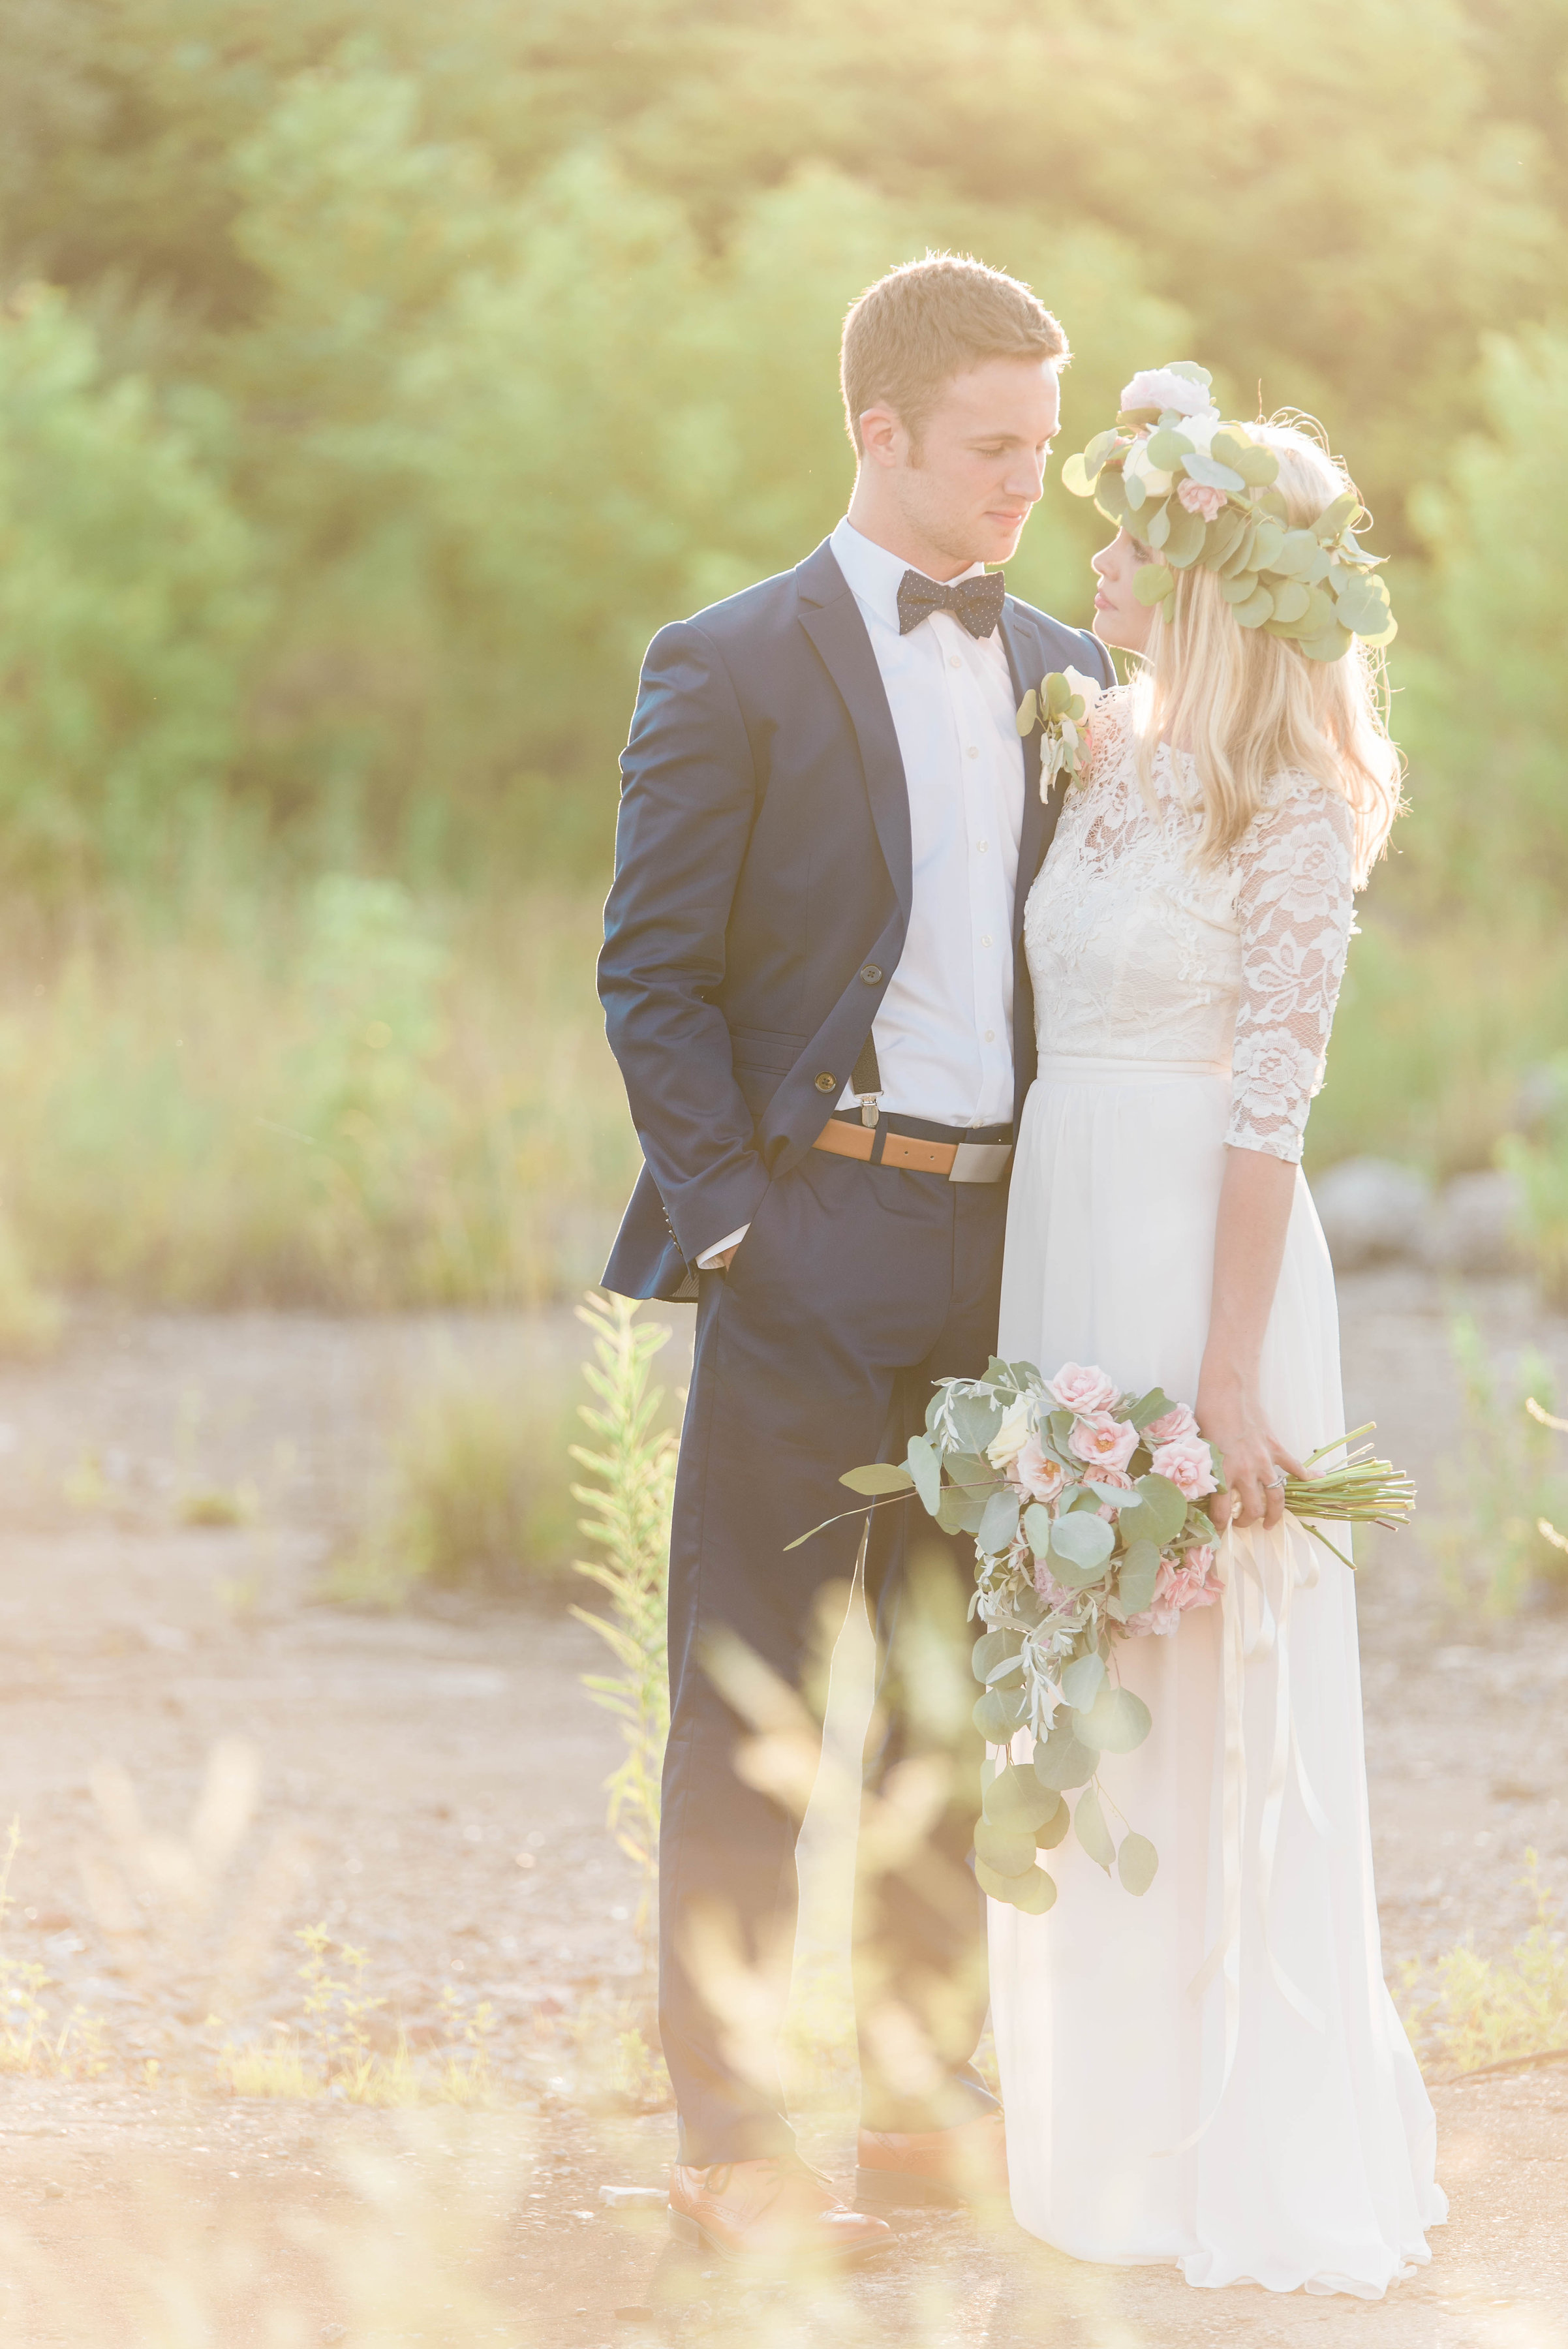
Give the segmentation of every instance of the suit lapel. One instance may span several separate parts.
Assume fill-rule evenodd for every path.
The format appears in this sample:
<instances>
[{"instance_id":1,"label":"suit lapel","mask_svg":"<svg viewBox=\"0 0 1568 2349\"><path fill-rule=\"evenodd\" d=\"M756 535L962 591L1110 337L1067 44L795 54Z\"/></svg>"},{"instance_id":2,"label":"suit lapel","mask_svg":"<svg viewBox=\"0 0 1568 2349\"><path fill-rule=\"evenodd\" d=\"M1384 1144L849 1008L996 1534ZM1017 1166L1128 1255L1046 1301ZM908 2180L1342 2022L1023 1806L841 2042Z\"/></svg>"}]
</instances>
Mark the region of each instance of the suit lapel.
<instances>
[{"instance_id":1,"label":"suit lapel","mask_svg":"<svg viewBox=\"0 0 1568 2349\"><path fill-rule=\"evenodd\" d=\"M1040 733L1037 726L1023 742L1024 797L1020 839L1012 932L1015 946L1021 935L1025 905L1054 828L1057 795L1054 790L1049 807L1043 803L1040 790ZM1004 602L1000 627L1011 674L1016 705L1029 689L1039 685L1043 672L1041 651L1021 620L1012 597Z\"/></svg>"},{"instance_id":2,"label":"suit lapel","mask_svg":"<svg viewBox=\"0 0 1568 2349\"><path fill-rule=\"evenodd\" d=\"M826 543L798 568L802 602L800 619L842 698L857 736L874 826L906 923L912 905L912 849L907 782L892 715L870 640L851 591Z\"/></svg>"}]
</instances>

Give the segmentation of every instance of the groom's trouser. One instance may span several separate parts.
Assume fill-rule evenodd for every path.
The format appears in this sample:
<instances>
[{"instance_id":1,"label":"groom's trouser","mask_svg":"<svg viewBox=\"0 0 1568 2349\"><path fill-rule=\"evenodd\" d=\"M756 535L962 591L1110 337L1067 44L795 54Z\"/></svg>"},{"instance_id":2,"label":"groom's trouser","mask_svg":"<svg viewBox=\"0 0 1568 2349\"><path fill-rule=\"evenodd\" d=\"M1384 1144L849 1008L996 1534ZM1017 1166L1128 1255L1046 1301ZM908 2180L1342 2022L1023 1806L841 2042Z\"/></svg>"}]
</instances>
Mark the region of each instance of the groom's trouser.
<instances>
[{"instance_id":1,"label":"groom's trouser","mask_svg":"<svg viewBox=\"0 0 1568 2349\"><path fill-rule=\"evenodd\" d=\"M758 1711L734 1670L737 1654L758 1659L793 1691L810 1670L824 1586L850 1584L866 1518L857 1516L789 1551L796 1536L856 1504L838 1478L851 1465L903 1455L940 1377L983 1375L995 1338L1007 1185L953 1184L937 1175L860 1164L815 1151L768 1191L729 1272L701 1275L695 1357L676 1489L668 1609L672 1719L664 1770L660 1881L660 2029L680 2110L682 2160L703 2166L776 2152L792 2145L758 1977L787 1959L794 1930L800 1744L794 1747L795 1809L772 1790L764 1748L750 1744ZM857 2000L864 2126L890 2130L950 2126L992 2106L970 2063L986 2013L984 1904L968 1863L982 1746L969 1720L967 1599L972 1587L972 1541L950 1542L912 1498L873 1512L866 1578L883 1661L867 1806L886 1787L896 1806L863 1840L857 1899ZM912 1816L915 1834L886 1831Z\"/></svg>"}]
</instances>

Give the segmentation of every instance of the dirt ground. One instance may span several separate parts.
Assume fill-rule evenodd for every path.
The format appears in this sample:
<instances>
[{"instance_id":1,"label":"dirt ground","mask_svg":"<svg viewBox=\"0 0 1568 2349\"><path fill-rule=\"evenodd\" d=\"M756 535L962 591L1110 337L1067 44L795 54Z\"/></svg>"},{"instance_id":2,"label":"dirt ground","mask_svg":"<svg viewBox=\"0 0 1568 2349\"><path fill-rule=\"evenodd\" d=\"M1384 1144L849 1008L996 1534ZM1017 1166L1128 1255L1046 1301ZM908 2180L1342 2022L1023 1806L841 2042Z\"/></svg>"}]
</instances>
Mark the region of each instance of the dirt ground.
<instances>
[{"instance_id":1,"label":"dirt ground","mask_svg":"<svg viewBox=\"0 0 1568 2349\"><path fill-rule=\"evenodd\" d=\"M1247 2290L1192 2293L1164 2270L1096 2271L956 2217L909 2220L879 2271L831 2287L737 2282L670 2245L651 2203L617 2203L604 2189L658 2187L673 2141L670 2116L605 2108L614 2040L638 1978L634 1872L604 1832L601 1783L618 1753L614 1728L580 1691L598 1643L554 1600L508 1610L461 1601L385 1619L312 1603L322 1559L375 1492L399 1407L449 1361L566 1390L582 1340L566 1313L528 1321L82 1315L53 1361L0 1371L0 1816L21 1823L0 1947L13 2035L32 1997L68 2072L78 2044L103 2066L79 2078L37 2070L0 2080L0 2341L31 2349L301 2349L307 2344L898 2343L1152 2349L1212 2342L1376 2339L1410 2349L1568 2349L1568 2065L1434 2084L1452 2222L1434 2238L1434 2262L1377 2305ZM1465 1934L1501 1949L1530 1921L1519 1876L1527 1847L1568 1893L1568 1615L1540 1609L1497 1628L1445 1610L1431 1562L1412 1540L1385 1542L1362 1574L1369 1759L1386 1964L1434 1954ZM1502 1350L1542 1342L1568 1373L1568 1324L1542 1322L1521 1285L1477 1284L1460 1299L1411 1271L1343 1282L1348 1405L1428 1487L1459 1424L1445 1318L1462 1300ZM337 2027L352 1998L377 2000L360 2027L389 2056L399 2034L428 2086L484 2045L491 2104L378 2111L341 2099L227 2094L234 2064L285 2035ZM816 1836L802 1941L831 1977L841 1909L842 1850ZM805 2149L840 2179L853 2168L853 2114L830 2105L805 2116ZM325 2015L306 2013L302 1928L329 1935ZM182 1516L244 1485L252 1521L231 1528L182 1525Z\"/></svg>"}]
</instances>

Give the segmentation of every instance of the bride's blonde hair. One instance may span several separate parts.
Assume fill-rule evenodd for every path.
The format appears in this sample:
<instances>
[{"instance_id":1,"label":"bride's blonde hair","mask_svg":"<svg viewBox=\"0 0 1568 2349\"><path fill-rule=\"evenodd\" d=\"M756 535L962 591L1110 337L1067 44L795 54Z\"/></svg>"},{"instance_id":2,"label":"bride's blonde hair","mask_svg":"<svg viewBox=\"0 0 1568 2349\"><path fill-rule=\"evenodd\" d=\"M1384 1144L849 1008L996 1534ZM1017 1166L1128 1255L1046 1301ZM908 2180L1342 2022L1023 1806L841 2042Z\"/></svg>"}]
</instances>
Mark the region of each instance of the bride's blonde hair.
<instances>
[{"instance_id":1,"label":"bride's blonde hair","mask_svg":"<svg viewBox=\"0 0 1568 2349\"><path fill-rule=\"evenodd\" d=\"M1208 864L1221 862L1270 799L1272 786L1287 772L1308 775L1345 799L1354 813L1355 884L1362 886L1400 810L1401 760L1386 725L1386 688L1383 656L1358 639L1334 662L1309 661L1292 642L1237 623L1213 571L1197 564L1177 572L1174 591L1158 604L1135 694L1140 780L1148 797L1156 745L1163 739L1191 751L1201 790L1204 823L1197 854ZM1249 436L1275 452L1290 526L1310 528L1350 484L1346 472L1315 437L1313 419L1290 413L1248 428Z\"/></svg>"}]
</instances>

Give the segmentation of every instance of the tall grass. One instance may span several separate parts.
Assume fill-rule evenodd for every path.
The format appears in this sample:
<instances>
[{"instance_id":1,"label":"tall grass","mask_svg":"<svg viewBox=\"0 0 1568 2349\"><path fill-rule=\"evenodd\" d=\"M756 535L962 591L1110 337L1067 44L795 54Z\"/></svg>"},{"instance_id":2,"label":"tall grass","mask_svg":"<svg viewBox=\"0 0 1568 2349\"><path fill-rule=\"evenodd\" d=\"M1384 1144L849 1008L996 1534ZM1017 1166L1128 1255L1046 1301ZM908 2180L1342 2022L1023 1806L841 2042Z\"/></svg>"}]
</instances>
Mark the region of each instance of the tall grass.
<instances>
[{"instance_id":1,"label":"tall grass","mask_svg":"<svg viewBox=\"0 0 1568 2349\"><path fill-rule=\"evenodd\" d=\"M1529 1349L1510 1371L1493 1359L1473 1318L1459 1314L1450 1325L1450 1347L1462 1386L1463 1428L1456 1454L1446 1464L1435 1541L1446 1594L1458 1611L1468 1613L1478 1606L1490 1616L1511 1616L1537 1586L1561 1585L1568 1562L1553 1540L1552 1526L1568 1516L1568 1475L1556 1464L1552 1444L1554 1386L1552 1366L1538 1350Z\"/></svg>"},{"instance_id":2,"label":"tall grass","mask_svg":"<svg viewBox=\"0 0 1568 2349\"><path fill-rule=\"evenodd\" d=\"M31 1276L51 1288L107 1288L146 1302L186 1306L307 1303L355 1309L461 1302L531 1303L593 1276L636 1167L636 1148L592 993L597 911L586 895L529 895L509 904L423 903L392 882L333 874L290 900L275 893L237 898L174 929L125 915L86 920L74 936L0 964L0 1189Z\"/></svg>"},{"instance_id":3,"label":"tall grass","mask_svg":"<svg viewBox=\"0 0 1568 2349\"><path fill-rule=\"evenodd\" d=\"M422 896L391 881L336 873L293 892L274 877L246 884L231 871L162 915L87 900L43 936L16 926L0 959L0 1347L47 1343L55 1324L47 1292L101 1289L163 1306L306 1305L353 1310L466 1303L530 1305L595 1279L639 1156L594 992L598 895L574 880L506 895ZM1364 1150L1417 1160L1438 1174L1490 1163L1524 1071L1568 1046L1568 941L1480 920L1428 930L1398 926L1373 913L1355 948L1308 1149L1317 1166ZM1541 1231L1568 1226L1550 1205L1562 1153L1540 1154Z\"/></svg>"},{"instance_id":4,"label":"tall grass","mask_svg":"<svg viewBox=\"0 0 1568 2349\"><path fill-rule=\"evenodd\" d=\"M607 1783L609 1829L643 1878L636 1930L646 1951L651 1940L651 1906L658 1876L661 1771L670 1718L666 1636L668 1570L677 1446L675 1436L659 1424L663 1393L649 1384L649 1365L670 1334L666 1327L638 1321L638 1305L590 1292L578 1316L592 1331L594 1358L584 1373L598 1402L579 1412L597 1445L573 1444L570 1455L592 1481L571 1488L588 1513L581 1526L600 1556L576 1564L576 1570L609 1594L610 1613L571 1610L605 1640L619 1670L585 1679L590 1692L620 1723L626 1752Z\"/></svg>"}]
</instances>

